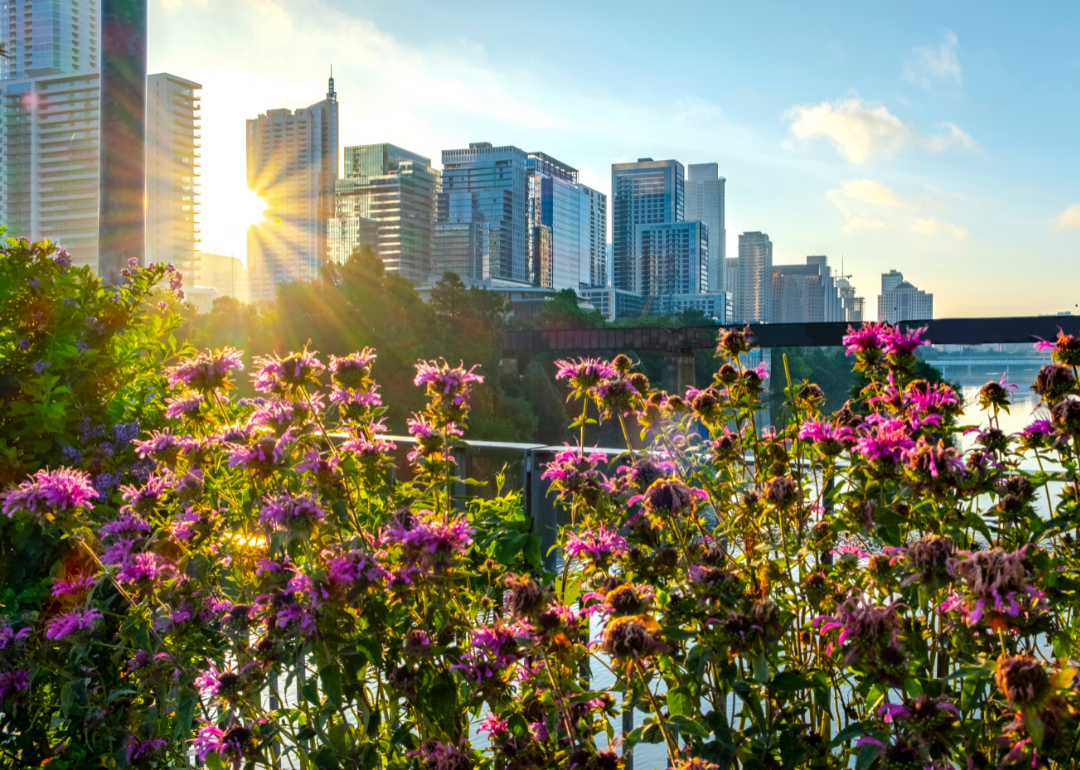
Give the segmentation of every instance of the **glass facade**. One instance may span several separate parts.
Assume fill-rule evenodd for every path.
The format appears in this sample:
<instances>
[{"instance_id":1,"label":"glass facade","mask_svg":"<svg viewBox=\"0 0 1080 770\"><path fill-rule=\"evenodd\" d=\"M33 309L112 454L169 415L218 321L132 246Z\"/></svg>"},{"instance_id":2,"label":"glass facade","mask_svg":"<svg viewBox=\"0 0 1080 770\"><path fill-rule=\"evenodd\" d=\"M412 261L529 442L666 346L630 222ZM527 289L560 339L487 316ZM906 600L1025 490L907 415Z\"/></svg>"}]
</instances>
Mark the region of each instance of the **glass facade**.
<instances>
[{"instance_id":1,"label":"glass facade","mask_svg":"<svg viewBox=\"0 0 1080 770\"><path fill-rule=\"evenodd\" d=\"M647 157L633 163L612 164L612 241L613 281L615 288L643 293L641 261L635 251L636 228L640 225L674 223L684 220L684 167L676 160L655 161Z\"/></svg>"},{"instance_id":2,"label":"glass facade","mask_svg":"<svg viewBox=\"0 0 1080 770\"><path fill-rule=\"evenodd\" d=\"M337 262L344 262L351 253L370 241L373 226L375 233L374 248L388 272L398 273L416 282L424 281L433 272L432 258L435 248L436 197L440 188L440 172L431 167L427 158L388 143L345 148L345 179L338 181L334 216L329 224L330 258Z\"/></svg>"},{"instance_id":3,"label":"glass facade","mask_svg":"<svg viewBox=\"0 0 1080 770\"><path fill-rule=\"evenodd\" d=\"M526 282L529 277L528 241L528 174L526 153L517 147L509 146L495 147L487 142L471 143L468 149L443 150L442 155L443 171L442 182L443 196L461 193L476 193L475 208L469 209L482 216L488 230L487 251L483 261L485 273L481 278L494 277ZM440 213L450 207L440 202L438 223L446 223ZM436 254L436 262L443 264L454 259Z\"/></svg>"},{"instance_id":4,"label":"glass facade","mask_svg":"<svg viewBox=\"0 0 1080 770\"><path fill-rule=\"evenodd\" d=\"M709 274L708 291L713 292L722 292L727 291L725 269L726 246L725 207L725 178L719 176L717 163L706 163L704 164L689 164L686 168L685 195L685 219L690 220L699 220L707 224L709 235Z\"/></svg>"},{"instance_id":5,"label":"glass facade","mask_svg":"<svg viewBox=\"0 0 1080 770\"><path fill-rule=\"evenodd\" d=\"M435 257L434 274L440 276L447 272L452 272L464 279L480 280L489 276L490 230L479 209L478 194L464 191L449 193L444 191L437 198L437 223L435 227Z\"/></svg>"},{"instance_id":6,"label":"glass facade","mask_svg":"<svg viewBox=\"0 0 1080 770\"><path fill-rule=\"evenodd\" d=\"M8 55L0 65L0 78L7 80L99 70L99 53L101 0L4 0L0 8L7 25L7 32L0 40L4 41Z\"/></svg>"},{"instance_id":7,"label":"glass facade","mask_svg":"<svg viewBox=\"0 0 1080 770\"><path fill-rule=\"evenodd\" d=\"M735 302L736 323L771 323L773 291L772 281L773 265L773 245L767 234L755 231L740 234L739 239L738 274L738 291Z\"/></svg>"},{"instance_id":8,"label":"glass facade","mask_svg":"<svg viewBox=\"0 0 1080 770\"><path fill-rule=\"evenodd\" d=\"M641 257L641 293L648 303L650 298L665 295L688 294L698 294L706 291L708 282L708 241L707 226L697 220L671 223L639 225L636 230L635 252Z\"/></svg>"}]
</instances>

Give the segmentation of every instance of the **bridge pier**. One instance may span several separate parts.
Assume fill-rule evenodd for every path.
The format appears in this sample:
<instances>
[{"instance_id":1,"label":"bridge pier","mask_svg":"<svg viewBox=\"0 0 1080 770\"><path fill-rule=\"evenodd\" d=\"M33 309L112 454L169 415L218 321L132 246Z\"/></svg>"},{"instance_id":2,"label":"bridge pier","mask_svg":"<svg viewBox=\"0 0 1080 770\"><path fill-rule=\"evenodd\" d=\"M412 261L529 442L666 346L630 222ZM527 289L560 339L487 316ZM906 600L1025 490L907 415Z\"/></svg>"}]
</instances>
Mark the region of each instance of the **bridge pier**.
<instances>
[{"instance_id":1,"label":"bridge pier","mask_svg":"<svg viewBox=\"0 0 1080 770\"><path fill-rule=\"evenodd\" d=\"M693 387L696 383L696 375L695 358L692 351L672 351L664 353L663 389L670 394L684 395L688 387Z\"/></svg>"}]
</instances>

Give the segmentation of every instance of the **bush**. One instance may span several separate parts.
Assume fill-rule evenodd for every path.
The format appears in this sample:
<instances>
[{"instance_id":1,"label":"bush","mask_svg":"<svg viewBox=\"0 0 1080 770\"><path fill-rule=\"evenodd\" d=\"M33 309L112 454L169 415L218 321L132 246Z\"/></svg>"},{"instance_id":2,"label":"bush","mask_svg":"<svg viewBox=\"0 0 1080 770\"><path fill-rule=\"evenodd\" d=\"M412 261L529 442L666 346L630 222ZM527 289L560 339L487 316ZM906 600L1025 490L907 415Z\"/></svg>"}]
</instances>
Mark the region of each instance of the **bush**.
<instances>
[{"instance_id":1,"label":"bush","mask_svg":"<svg viewBox=\"0 0 1080 770\"><path fill-rule=\"evenodd\" d=\"M515 490L484 500L454 498L458 481L450 450L465 432L478 373L438 361L415 366L427 405L409 421L411 481L395 483L371 349L325 362L307 350L254 362L255 399L227 399L243 360L234 349L207 350L168 369L170 428L145 434L132 445L155 469L115 501L96 495L88 476L69 470L44 471L7 492L2 510L21 526L66 543L65 570L41 584L55 599L36 616L6 611L0 642L1 749L22 765L178 767L192 749L208 767L403 768L617 768L623 751L642 743L665 743L672 766L685 770L725 767L883 768L1050 766L1072 760L1078 736L1076 649L1076 446L1080 417L1072 338L1063 338L1036 385L1053 416L1012 437L995 427L1009 391L991 383L979 395L990 422L966 454L947 445L963 408L953 388L913 377L919 334L870 324L848 336L856 368L869 379L863 411L848 405L826 418L817 386L795 381L784 390L793 421L779 431L757 429L761 376L741 362L754 343L745 332L724 332L714 387L680 397L650 390L628 359L561 362L578 430L594 418L614 421L653 448L609 459L569 446L544 472L572 524L560 532L561 566L548 572ZM618 739L611 719L628 707L645 719ZM1064 489L1049 521L1034 508L1053 483ZM601 690L590 673L608 667L615 683Z\"/></svg>"}]
</instances>

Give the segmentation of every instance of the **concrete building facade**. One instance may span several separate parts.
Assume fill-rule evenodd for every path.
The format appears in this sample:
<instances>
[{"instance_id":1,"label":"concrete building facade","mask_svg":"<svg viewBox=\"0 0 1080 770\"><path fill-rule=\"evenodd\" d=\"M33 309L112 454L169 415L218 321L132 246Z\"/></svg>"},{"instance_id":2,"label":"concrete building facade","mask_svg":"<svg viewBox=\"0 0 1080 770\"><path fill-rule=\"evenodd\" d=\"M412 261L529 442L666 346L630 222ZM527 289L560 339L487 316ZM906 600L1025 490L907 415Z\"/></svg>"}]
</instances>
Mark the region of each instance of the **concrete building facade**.
<instances>
[{"instance_id":1,"label":"concrete building facade","mask_svg":"<svg viewBox=\"0 0 1080 770\"><path fill-rule=\"evenodd\" d=\"M742 233L739 237L738 280L737 292L735 296L735 323L772 323L772 299L773 245L767 234L755 231Z\"/></svg>"},{"instance_id":2,"label":"concrete building facade","mask_svg":"<svg viewBox=\"0 0 1080 770\"><path fill-rule=\"evenodd\" d=\"M888 273L882 274L882 289L878 299L877 316L879 321L895 324L904 321L933 319L933 294L918 289L904 278L900 271L892 270Z\"/></svg>"},{"instance_id":3,"label":"concrete building facade","mask_svg":"<svg viewBox=\"0 0 1080 770\"><path fill-rule=\"evenodd\" d=\"M709 238L708 291L714 293L727 291L726 272L725 178L720 176L717 163L687 164L685 186L685 220L700 220L707 226Z\"/></svg>"}]
</instances>

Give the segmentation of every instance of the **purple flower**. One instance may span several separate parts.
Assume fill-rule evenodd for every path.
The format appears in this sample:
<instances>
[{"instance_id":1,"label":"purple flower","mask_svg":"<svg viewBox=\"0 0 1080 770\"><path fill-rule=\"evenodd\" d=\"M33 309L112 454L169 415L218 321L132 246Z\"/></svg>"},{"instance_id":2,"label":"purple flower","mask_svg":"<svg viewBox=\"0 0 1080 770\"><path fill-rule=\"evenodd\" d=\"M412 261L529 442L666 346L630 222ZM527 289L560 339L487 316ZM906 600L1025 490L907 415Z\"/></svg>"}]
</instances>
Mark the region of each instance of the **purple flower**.
<instances>
[{"instance_id":1,"label":"purple flower","mask_svg":"<svg viewBox=\"0 0 1080 770\"><path fill-rule=\"evenodd\" d=\"M259 406L251 416L249 424L253 426L270 428L280 435L291 427L300 427L309 420L313 413L312 407L315 415L322 409L321 394L316 393L310 397L308 402L301 403L280 399L272 399Z\"/></svg>"},{"instance_id":2,"label":"purple flower","mask_svg":"<svg viewBox=\"0 0 1080 770\"><path fill-rule=\"evenodd\" d=\"M579 448L572 449L566 444L566 449L556 454L554 460L544 466L543 480L552 480L551 489L556 491L561 499L580 495L589 501L597 500L607 481L603 474L597 469L599 465L608 463L606 453L596 451L586 454Z\"/></svg>"},{"instance_id":3,"label":"purple flower","mask_svg":"<svg viewBox=\"0 0 1080 770\"><path fill-rule=\"evenodd\" d=\"M325 561L327 578L332 585L346 583L355 583L359 582L372 583L382 582L389 575L370 555L358 550L352 550L343 552L323 551L321 555Z\"/></svg>"},{"instance_id":4,"label":"purple flower","mask_svg":"<svg viewBox=\"0 0 1080 770\"><path fill-rule=\"evenodd\" d=\"M176 366L166 370L168 382L173 387L183 386L188 387L204 395L225 387L232 371L243 371L242 354L231 347L200 354L192 358L186 359Z\"/></svg>"},{"instance_id":5,"label":"purple flower","mask_svg":"<svg viewBox=\"0 0 1080 770\"><path fill-rule=\"evenodd\" d=\"M291 431L287 431L277 439L272 435L266 435L260 437L250 445L233 445L229 455L229 467L243 467L254 472L258 475L268 476L277 471L286 459L290 445L296 440Z\"/></svg>"},{"instance_id":6,"label":"purple flower","mask_svg":"<svg viewBox=\"0 0 1080 770\"><path fill-rule=\"evenodd\" d=\"M910 436L908 426L900 420L882 420L874 424L869 428L869 432L858 439L857 446L858 451L870 462L891 462L894 467L899 465L905 452L913 448L915 443Z\"/></svg>"},{"instance_id":7,"label":"purple flower","mask_svg":"<svg viewBox=\"0 0 1080 770\"><path fill-rule=\"evenodd\" d=\"M461 663L451 666L452 670L462 671L467 679L475 685L485 684L485 680L500 678L504 671L518 661L518 646L510 629L504 626L474 628L471 632L469 645L461 657Z\"/></svg>"},{"instance_id":8,"label":"purple flower","mask_svg":"<svg viewBox=\"0 0 1080 770\"><path fill-rule=\"evenodd\" d=\"M173 466L181 451L181 440L191 437L180 437L173 435L169 429L162 431L152 431L149 439L142 441L134 441L133 445L138 456L144 459L149 458L169 466Z\"/></svg>"},{"instance_id":9,"label":"purple flower","mask_svg":"<svg viewBox=\"0 0 1080 770\"><path fill-rule=\"evenodd\" d=\"M445 361L441 363L421 361L415 365L417 373L414 379L415 386L425 386L430 401L428 412L436 426L440 428L447 423L463 424L468 412L468 400L471 384L484 382L484 378L474 373L477 365L467 370L463 366L451 367Z\"/></svg>"},{"instance_id":10,"label":"purple flower","mask_svg":"<svg viewBox=\"0 0 1080 770\"><path fill-rule=\"evenodd\" d=\"M960 551L949 563L951 573L964 581L966 595L954 594L941 607L947 611L957 611L968 626L979 624L985 613L993 626L999 621L1013 625L1039 611L1034 602L1046 602L1045 594L1028 583L1028 571L1024 564L1029 555L1029 546L1010 553L998 548L973 553Z\"/></svg>"},{"instance_id":11,"label":"purple flower","mask_svg":"<svg viewBox=\"0 0 1080 770\"><path fill-rule=\"evenodd\" d=\"M400 551L402 567L394 576L394 582L410 582L413 575L442 574L448 569L454 557L465 553L475 533L462 514L447 522L429 511L422 511L417 514L403 508L396 512L380 537L379 543L389 550Z\"/></svg>"},{"instance_id":12,"label":"purple flower","mask_svg":"<svg viewBox=\"0 0 1080 770\"><path fill-rule=\"evenodd\" d=\"M104 540L112 538L137 538L152 531L152 526L131 512L126 512L118 519L101 526L98 531L100 537Z\"/></svg>"},{"instance_id":13,"label":"purple flower","mask_svg":"<svg viewBox=\"0 0 1080 770\"><path fill-rule=\"evenodd\" d=\"M239 724L233 724L227 730L223 730L213 725L208 725L202 728L193 742L194 749L199 760L204 763L208 755L215 752L223 759L230 760L235 768L239 768L255 737L253 729L261 724L265 720L258 720L246 726Z\"/></svg>"},{"instance_id":14,"label":"purple flower","mask_svg":"<svg viewBox=\"0 0 1080 770\"><path fill-rule=\"evenodd\" d=\"M615 531L609 530L602 523L597 529L587 529L580 535L568 531L564 552L567 557L575 557L585 554L594 561L603 562L612 557L624 554L629 551L629 546L626 540Z\"/></svg>"},{"instance_id":15,"label":"purple flower","mask_svg":"<svg viewBox=\"0 0 1080 770\"><path fill-rule=\"evenodd\" d=\"M120 538L110 544L104 549L100 558L103 564L108 565L112 565L120 563L129 558L133 548L137 545L137 541L127 538Z\"/></svg>"},{"instance_id":16,"label":"purple flower","mask_svg":"<svg viewBox=\"0 0 1080 770\"><path fill-rule=\"evenodd\" d=\"M479 723L478 732L487 732L492 738L496 738L505 734L509 731L508 723L493 714L490 714Z\"/></svg>"},{"instance_id":17,"label":"purple flower","mask_svg":"<svg viewBox=\"0 0 1080 770\"><path fill-rule=\"evenodd\" d=\"M69 269L73 263L67 251L59 248L53 257L54 262L62 271Z\"/></svg>"},{"instance_id":18,"label":"purple flower","mask_svg":"<svg viewBox=\"0 0 1080 770\"><path fill-rule=\"evenodd\" d=\"M376 357L375 352L369 348L364 348L363 350L344 357L330 356L329 369L334 383L349 389L362 388L371 373L371 367Z\"/></svg>"},{"instance_id":19,"label":"purple flower","mask_svg":"<svg viewBox=\"0 0 1080 770\"><path fill-rule=\"evenodd\" d=\"M200 673L195 680L195 684L203 694L215 697L229 698L238 694L248 683L244 681L245 675L255 665L249 662L238 671L226 670L220 671L210 662L208 671Z\"/></svg>"},{"instance_id":20,"label":"purple flower","mask_svg":"<svg viewBox=\"0 0 1080 770\"><path fill-rule=\"evenodd\" d=\"M56 598L66 596L80 597L96 584L97 580L97 576L86 574L88 575L79 575L70 580L65 580L57 579L53 586L51 593L52 597Z\"/></svg>"},{"instance_id":21,"label":"purple flower","mask_svg":"<svg viewBox=\"0 0 1080 770\"><path fill-rule=\"evenodd\" d=\"M616 377L618 373L610 362L599 359L582 358L576 361L572 360L559 360L554 363L558 368L556 380L569 379L572 387L579 393L596 386L603 380Z\"/></svg>"},{"instance_id":22,"label":"purple flower","mask_svg":"<svg viewBox=\"0 0 1080 770\"><path fill-rule=\"evenodd\" d=\"M847 349L847 355L855 354L865 356L880 352L884 343L884 337L888 327L881 324L868 322L863 324L860 329L856 330L849 326L847 332L842 341Z\"/></svg>"},{"instance_id":23,"label":"purple flower","mask_svg":"<svg viewBox=\"0 0 1080 770\"><path fill-rule=\"evenodd\" d=\"M378 463L389 460L391 453L397 448L395 443L375 437L369 438L363 434L343 442L340 448L343 452L352 453L361 461L374 461Z\"/></svg>"},{"instance_id":24,"label":"purple flower","mask_svg":"<svg viewBox=\"0 0 1080 770\"><path fill-rule=\"evenodd\" d=\"M128 762L134 762L142 758L147 760L155 756L169 744L166 740L159 738L155 738L144 741L140 741L133 735L129 735L126 741L126 749Z\"/></svg>"},{"instance_id":25,"label":"purple flower","mask_svg":"<svg viewBox=\"0 0 1080 770\"><path fill-rule=\"evenodd\" d=\"M912 356L918 347L930 345L929 341L920 339L921 335L926 331L927 327L903 330L898 327L887 327L882 336L882 345L887 356Z\"/></svg>"},{"instance_id":26,"label":"purple flower","mask_svg":"<svg viewBox=\"0 0 1080 770\"><path fill-rule=\"evenodd\" d=\"M99 497L99 493L94 489L88 474L82 471L62 467L52 471L47 469L39 471L33 476L31 481L24 482L17 487L10 487L3 495L3 513L11 518L16 511L23 510L33 513L55 512L85 506L91 499Z\"/></svg>"},{"instance_id":27,"label":"purple flower","mask_svg":"<svg viewBox=\"0 0 1080 770\"><path fill-rule=\"evenodd\" d=\"M313 524L326 515L324 510L320 507L315 496L308 494L296 496L285 494L274 497L265 498L265 504L259 514L260 521L265 524L272 525L288 530L295 528L310 528Z\"/></svg>"},{"instance_id":28,"label":"purple flower","mask_svg":"<svg viewBox=\"0 0 1080 770\"><path fill-rule=\"evenodd\" d=\"M823 454L830 457L838 455L843 451L844 447L854 441L854 435L851 429L846 426L837 427L826 421L810 421L802 425L798 435L800 439L810 441Z\"/></svg>"},{"instance_id":29,"label":"purple flower","mask_svg":"<svg viewBox=\"0 0 1080 770\"><path fill-rule=\"evenodd\" d=\"M4 625L0 627L0 649L6 649L16 643L21 641L30 636L32 629L29 627L25 627L16 633L9 625Z\"/></svg>"},{"instance_id":30,"label":"purple flower","mask_svg":"<svg viewBox=\"0 0 1080 770\"><path fill-rule=\"evenodd\" d=\"M29 687L29 676L27 670L17 669L0 674L0 702L6 701L9 697L19 692L27 691Z\"/></svg>"},{"instance_id":31,"label":"purple flower","mask_svg":"<svg viewBox=\"0 0 1080 770\"><path fill-rule=\"evenodd\" d=\"M823 636L835 629L840 629L838 644L848 646L843 663L850 666L858 661L878 675L890 681L903 680L902 672L906 670L906 663L900 650L899 633L901 622L894 605L876 606L866 597L854 595L838 606L835 615L822 616L814 620L814 625L821 625L820 632Z\"/></svg>"},{"instance_id":32,"label":"purple flower","mask_svg":"<svg viewBox=\"0 0 1080 770\"><path fill-rule=\"evenodd\" d=\"M153 509L158 503L170 490L173 478L170 473L166 472L162 474L150 474L143 486L139 487L132 485L121 488L122 498L128 505L122 508L122 512L134 511L139 512L145 512Z\"/></svg>"},{"instance_id":33,"label":"purple flower","mask_svg":"<svg viewBox=\"0 0 1080 770\"><path fill-rule=\"evenodd\" d=\"M119 423L113 426L113 431L115 440L122 444L131 442L137 439L140 431L140 423L137 421L126 423Z\"/></svg>"},{"instance_id":34,"label":"purple flower","mask_svg":"<svg viewBox=\"0 0 1080 770\"><path fill-rule=\"evenodd\" d=\"M117 575L117 580L122 583L133 583L145 585L154 585L162 575L171 572L176 572L175 567L163 561L157 554L150 552L135 554L129 559L120 563Z\"/></svg>"},{"instance_id":35,"label":"purple flower","mask_svg":"<svg viewBox=\"0 0 1080 770\"><path fill-rule=\"evenodd\" d=\"M33 366L34 371L40 374L53 365L48 361L43 359L36 362Z\"/></svg>"},{"instance_id":36,"label":"purple flower","mask_svg":"<svg viewBox=\"0 0 1080 770\"><path fill-rule=\"evenodd\" d=\"M75 447L71 446L67 446L62 449L62 455L66 463L70 465L78 465L82 463L82 451Z\"/></svg>"},{"instance_id":37,"label":"purple flower","mask_svg":"<svg viewBox=\"0 0 1080 770\"><path fill-rule=\"evenodd\" d=\"M305 350L299 353L293 353L283 359L277 356L262 357L255 360L256 370L253 375L254 386L257 391L279 394L293 391L306 385L318 385L318 377L324 370L324 366L313 354Z\"/></svg>"},{"instance_id":38,"label":"purple flower","mask_svg":"<svg viewBox=\"0 0 1080 770\"><path fill-rule=\"evenodd\" d=\"M103 614L95 608L87 608L83 609L74 609L51 618L46 624L45 638L55 641L65 640L71 637L91 632L94 627L95 622L103 618Z\"/></svg>"},{"instance_id":39,"label":"purple flower","mask_svg":"<svg viewBox=\"0 0 1080 770\"><path fill-rule=\"evenodd\" d=\"M166 417L172 419L178 419L184 416L197 414L205 400L203 396L199 394L186 394L179 396L166 399L167 408L166 413Z\"/></svg>"}]
</instances>

